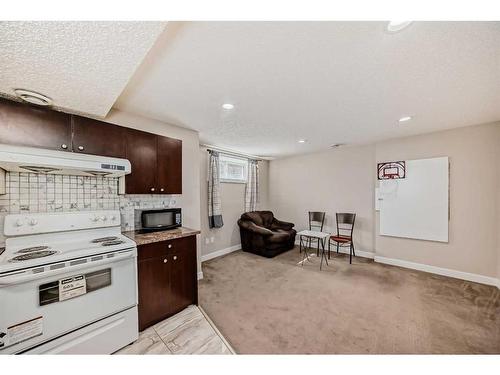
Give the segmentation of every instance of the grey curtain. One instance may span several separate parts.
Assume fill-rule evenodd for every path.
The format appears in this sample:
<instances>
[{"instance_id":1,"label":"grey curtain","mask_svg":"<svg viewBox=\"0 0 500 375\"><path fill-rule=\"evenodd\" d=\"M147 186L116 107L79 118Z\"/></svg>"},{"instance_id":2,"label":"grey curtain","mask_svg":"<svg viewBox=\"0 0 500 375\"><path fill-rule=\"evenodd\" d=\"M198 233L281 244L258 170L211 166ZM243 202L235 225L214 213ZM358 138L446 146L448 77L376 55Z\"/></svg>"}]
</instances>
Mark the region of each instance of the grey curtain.
<instances>
[{"instance_id":1,"label":"grey curtain","mask_svg":"<svg viewBox=\"0 0 500 375\"><path fill-rule=\"evenodd\" d=\"M249 160L248 171L248 175L245 193L245 211L248 212L257 210L257 205L259 197L259 183L258 164L257 160Z\"/></svg>"},{"instance_id":2,"label":"grey curtain","mask_svg":"<svg viewBox=\"0 0 500 375\"><path fill-rule=\"evenodd\" d=\"M208 210L209 228L219 228L223 226L223 222L221 208L220 188L219 167L219 153L215 151L209 150L208 184Z\"/></svg>"}]
</instances>

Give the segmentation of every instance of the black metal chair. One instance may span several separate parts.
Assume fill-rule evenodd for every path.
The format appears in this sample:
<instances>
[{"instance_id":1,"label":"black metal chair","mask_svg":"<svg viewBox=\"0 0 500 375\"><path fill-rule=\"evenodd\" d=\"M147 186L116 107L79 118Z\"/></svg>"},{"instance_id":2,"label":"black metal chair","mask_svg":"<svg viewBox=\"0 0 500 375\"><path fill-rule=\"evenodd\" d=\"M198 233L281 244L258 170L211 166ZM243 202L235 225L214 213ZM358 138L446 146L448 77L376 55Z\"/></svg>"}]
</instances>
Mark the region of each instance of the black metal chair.
<instances>
[{"instance_id":1,"label":"black metal chair","mask_svg":"<svg viewBox=\"0 0 500 375\"><path fill-rule=\"evenodd\" d=\"M309 217L309 230L322 232L323 230L324 222L326 213L324 212L308 211ZM309 238L308 241L308 247L311 248L312 242L311 244L311 240L316 240L314 239ZM319 240L318 240L317 256L319 256Z\"/></svg>"},{"instance_id":2,"label":"black metal chair","mask_svg":"<svg viewBox=\"0 0 500 375\"><path fill-rule=\"evenodd\" d=\"M352 213L336 213L337 230L337 234L330 236L328 246L329 254L332 241L337 248L337 254L339 251L339 247L350 247L349 258L350 265L352 262L352 256L355 255L355 250L353 240L353 233L356 214Z\"/></svg>"}]
</instances>

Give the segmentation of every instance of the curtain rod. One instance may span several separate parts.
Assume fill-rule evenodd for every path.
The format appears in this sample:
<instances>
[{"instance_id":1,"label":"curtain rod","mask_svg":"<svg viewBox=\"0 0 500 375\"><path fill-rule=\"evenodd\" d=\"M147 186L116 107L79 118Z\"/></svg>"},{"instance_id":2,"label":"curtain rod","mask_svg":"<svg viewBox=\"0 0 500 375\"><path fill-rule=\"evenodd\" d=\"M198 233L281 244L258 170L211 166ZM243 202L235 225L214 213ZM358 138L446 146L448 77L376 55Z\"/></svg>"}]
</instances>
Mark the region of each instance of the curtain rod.
<instances>
[{"instance_id":1,"label":"curtain rod","mask_svg":"<svg viewBox=\"0 0 500 375\"><path fill-rule=\"evenodd\" d=\"M204 144L200 144L200 146L205 147L207 148L207 152L209 150L217 151L223 154L240 157L253 160L260 161L264 160L264 159L254 155L246 154L230 150L215 146Z\"/></svg>"}]
</instances>

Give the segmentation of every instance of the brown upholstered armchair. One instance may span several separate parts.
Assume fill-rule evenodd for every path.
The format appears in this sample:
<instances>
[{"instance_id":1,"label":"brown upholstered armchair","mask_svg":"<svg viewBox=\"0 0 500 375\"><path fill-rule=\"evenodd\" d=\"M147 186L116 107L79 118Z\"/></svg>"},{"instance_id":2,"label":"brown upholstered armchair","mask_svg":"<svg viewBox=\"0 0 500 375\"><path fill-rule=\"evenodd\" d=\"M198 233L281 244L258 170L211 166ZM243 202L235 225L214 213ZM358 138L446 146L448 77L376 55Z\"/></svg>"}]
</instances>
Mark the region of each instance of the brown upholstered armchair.
<instances>
[{"instance_id":1,"label":"brown upholstered armchair","mask_svg":"<svg viewBox=\"0 0 500 375\"><path fill-rule=\"evenodd\" d=\"M294 247L296 232L293 228L294 224L277 220L271 211L255 211L242 214L238 222L240 228L241 242L243 251L250 252L270 258L275 256Z\"/></svg>"}]
</instances>

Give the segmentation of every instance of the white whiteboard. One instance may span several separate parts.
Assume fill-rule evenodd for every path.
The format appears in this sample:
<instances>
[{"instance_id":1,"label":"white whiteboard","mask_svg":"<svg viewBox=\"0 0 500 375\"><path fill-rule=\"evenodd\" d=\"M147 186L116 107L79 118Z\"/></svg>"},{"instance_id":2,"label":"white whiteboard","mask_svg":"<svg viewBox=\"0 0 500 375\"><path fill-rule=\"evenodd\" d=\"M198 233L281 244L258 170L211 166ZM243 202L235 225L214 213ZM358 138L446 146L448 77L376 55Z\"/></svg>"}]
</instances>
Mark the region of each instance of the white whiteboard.
<instances>
[{"instance_id":1,"label":"white whiteboard","mask_svg":"<svg viewBox=\"0 0 500 375\"><path fill-rule=\"evenodd\" d=\"M379 188L377 194L380 212L380 235L448 242L449 200L449 164L448 157L436 158L406 161L406 175L405 179L379 181Z\"/></svg>"}]
</instances>

